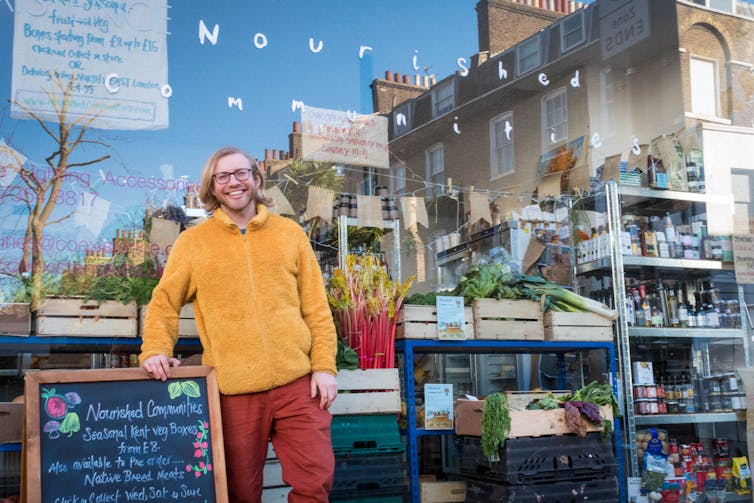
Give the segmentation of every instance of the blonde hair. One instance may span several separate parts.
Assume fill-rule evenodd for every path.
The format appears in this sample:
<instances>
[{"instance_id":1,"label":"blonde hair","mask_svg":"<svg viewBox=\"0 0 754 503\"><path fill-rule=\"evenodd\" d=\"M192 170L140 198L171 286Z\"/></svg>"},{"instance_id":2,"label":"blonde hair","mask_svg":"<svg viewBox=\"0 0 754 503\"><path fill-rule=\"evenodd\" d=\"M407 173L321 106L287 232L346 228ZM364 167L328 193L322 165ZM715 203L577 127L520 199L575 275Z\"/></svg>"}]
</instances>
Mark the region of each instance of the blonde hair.
<instances>
[{"instance_id":1,"label":"blonde hair","mask_svg":"<svg viewBox=\"0 0 754 503\"><path fill-rule=\"evenodd\" d=\"M213 173L217 164L220 159L229 155L240 154L246 158L252 171L250 175L258 180L258 188L255 192L254 197L255 204L262 204L266 206L272 206L272 200L264 194L265 177L254 158L244 151L238 148L229 146L221 148L211 155L206 162L201 175L199 191L199 197L206 212L212 212L220 206L219 202L212 193L214 184Z\"/></svg>"}]
</instances>

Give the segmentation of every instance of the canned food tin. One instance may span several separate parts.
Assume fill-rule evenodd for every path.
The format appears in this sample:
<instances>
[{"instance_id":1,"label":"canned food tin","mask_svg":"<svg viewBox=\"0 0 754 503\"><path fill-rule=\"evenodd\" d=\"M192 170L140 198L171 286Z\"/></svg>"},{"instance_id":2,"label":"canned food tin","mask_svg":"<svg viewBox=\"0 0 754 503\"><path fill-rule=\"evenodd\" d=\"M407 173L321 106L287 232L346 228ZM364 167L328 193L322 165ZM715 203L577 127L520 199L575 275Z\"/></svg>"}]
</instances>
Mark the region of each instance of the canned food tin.
<instances>
[{"instance_id":1,"label":"canned food tin","mask_svg":"<svg viewBox=\"0 0 754 503\"><path fill-rule=\"evenodd\" d=\"M646 387L643 385L635 385L634 384L633 389L634 398L639 399L647 398L646 393Z\"/></svg>"},{"instance_id":2,"label":"canned food tin","mask_svg":"<svg viewBox=\"0 0 754 503\"><path fill-rule=\"evenodd\" d=\"M656 386L652 385L647 385L646 387L645 385L646 391L646 397L650 399L656 399L657 397L657 390Z\"/></svg>"}]
</instances>

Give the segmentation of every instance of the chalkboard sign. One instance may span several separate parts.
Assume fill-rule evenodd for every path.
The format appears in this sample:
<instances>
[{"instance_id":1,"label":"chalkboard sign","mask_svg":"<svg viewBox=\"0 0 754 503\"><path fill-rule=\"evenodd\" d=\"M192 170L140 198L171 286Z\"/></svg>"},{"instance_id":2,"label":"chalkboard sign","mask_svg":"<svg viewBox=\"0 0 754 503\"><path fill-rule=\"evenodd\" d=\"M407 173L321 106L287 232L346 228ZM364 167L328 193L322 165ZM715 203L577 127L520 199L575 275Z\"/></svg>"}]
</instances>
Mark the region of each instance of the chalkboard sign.
<instances>
[{"instance_id":1,"label":"chalkboard sign","mask_svg":"<svg viewBox=\"0 0 754 503\"><path fill-rule=\"evenodd\" d=\"M172 368L171 378L164 382L149 378L143 369L104 369L36 372L26 374L25 494L28 502L73 503L78 502L117 503L147 501L228 502L218 390L212 367L195 366Z\"/></svg>"}]
</instances>

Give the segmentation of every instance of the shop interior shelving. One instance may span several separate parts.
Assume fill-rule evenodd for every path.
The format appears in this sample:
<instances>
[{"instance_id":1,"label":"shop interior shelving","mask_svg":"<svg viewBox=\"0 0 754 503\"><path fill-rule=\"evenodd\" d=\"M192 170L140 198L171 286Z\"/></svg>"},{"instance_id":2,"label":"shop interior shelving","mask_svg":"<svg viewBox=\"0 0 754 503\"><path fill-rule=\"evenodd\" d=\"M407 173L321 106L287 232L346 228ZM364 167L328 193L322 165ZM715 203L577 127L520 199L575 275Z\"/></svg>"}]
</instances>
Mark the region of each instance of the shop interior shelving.
<instances>
[{"instance_id":1,"label":"shop interior shelving","mask_svg":"<svg viewBox=\"0 0 754 503\"><path fill-rule=\"evenodd\" d=\"M418 442L419 437L441 435L455 435L454 430L430 430L419 427L417 423L416 388L414 377L414 365L418 354L459 354L505 353L514 354L536 354L555 353L562 358L565 353L599 350L605 351L609 370L609 379L616 392L616 367L615 348L613 342L565 342L502 340L478 340L450 341L415 339L396 340L396 351L402 361L402 392L406 401L407 417L406 442L409 471L410 501L420 503L419 465ZM622 449L616 444L621 437L620 420L615 420L614 424L619 477L623 477ZM564 381L565 377L561 375L558 380Z\"/></svg>"},{"instance_id":2,"label":"shop interior shelving","mask_svg":"<svg viewBox=\"0 0 754 503\"><path fill-rule=\"evenodd\" d=\"M668 191L621 185L612 180L605 184L604 194L597 194L594 198L605 197L599 209L607 213L610 239L610 256L575 266L577 274L611 275L614 306L620 306L620 318L616 324L616 348L625 411L623 421L628 475L636 477L640 472L637 459L636 436L637 426L650 426L711 425L742 422L746 420L743 412L711 412L639 415L634 412L633 403L632 352L647 346L654 348L692 346L701 347L708 360L708 348L721 347L739 348L744 366L750 366L750 328L743 312L741 328L686 328L629 326L626 313L626 280L630 277L657 277L683 279L707 277L724 274L732 276L732 263L715 260L669 258L623 255L619 238L622 227L622 214L639 209L654 215L663 215L667 211L685 211L698 214L705 213L710 196L703 193ZM741 307L745 306L742 287L737 286L737 294ZM709 361L704 361L704 368L709 369Z\"/></svg>"}]
</instances>

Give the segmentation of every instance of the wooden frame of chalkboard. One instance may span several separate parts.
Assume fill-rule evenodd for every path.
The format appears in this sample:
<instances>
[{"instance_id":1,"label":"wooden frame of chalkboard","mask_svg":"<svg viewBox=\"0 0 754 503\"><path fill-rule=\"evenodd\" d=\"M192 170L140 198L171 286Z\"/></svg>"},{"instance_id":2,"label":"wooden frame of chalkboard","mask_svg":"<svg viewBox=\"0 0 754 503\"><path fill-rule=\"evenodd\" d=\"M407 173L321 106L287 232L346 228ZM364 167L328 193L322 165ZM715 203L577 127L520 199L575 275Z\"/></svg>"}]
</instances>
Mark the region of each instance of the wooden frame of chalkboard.
<instances>
[{"instance_id":1,"label":"wooden frame of chalkboard","mask_svg":"<svg viewBox=\"0 0 754 503\"><path fill-rule=\"evenodd\" d=\"M71 503L77 502L118 503L133 501L228 502L219 395L214 368L205 366L171 368L171 378L164 382L150 378L142 368L45 371L26 374L25 394L24 485L25 501Z\"/></svg>"}]
</instances>

